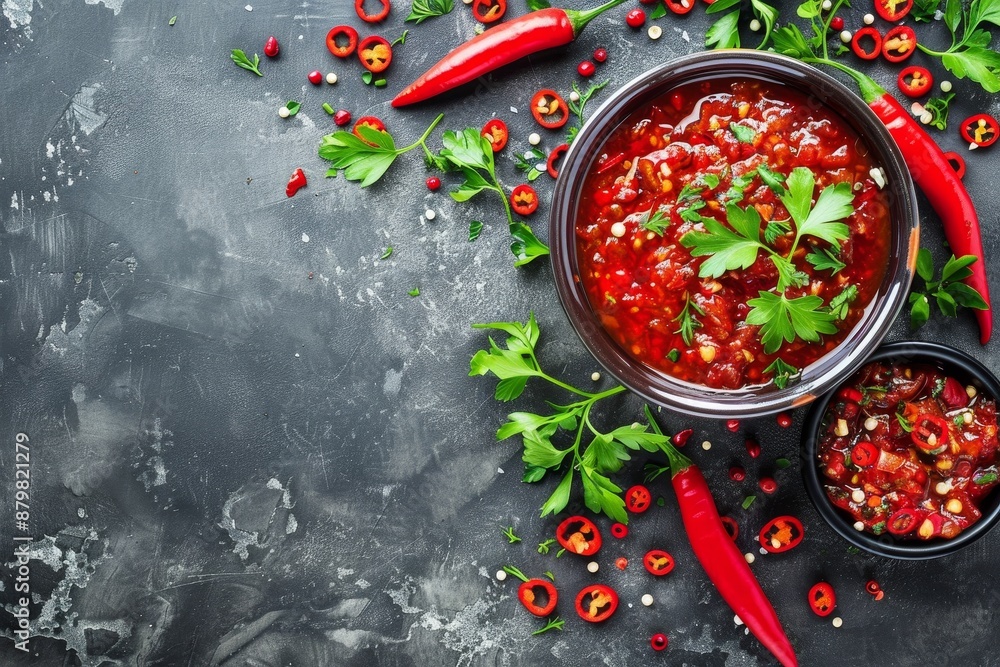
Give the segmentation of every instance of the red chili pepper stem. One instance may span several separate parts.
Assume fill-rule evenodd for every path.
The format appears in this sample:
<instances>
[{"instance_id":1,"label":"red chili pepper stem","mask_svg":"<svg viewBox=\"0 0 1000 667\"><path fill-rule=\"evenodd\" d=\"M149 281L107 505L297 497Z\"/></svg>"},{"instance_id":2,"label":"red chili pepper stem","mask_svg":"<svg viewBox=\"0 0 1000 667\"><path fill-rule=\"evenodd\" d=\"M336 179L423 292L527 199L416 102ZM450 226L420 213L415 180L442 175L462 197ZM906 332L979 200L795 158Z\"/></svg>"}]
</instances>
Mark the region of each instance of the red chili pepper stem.
<instances>
[{"instance_id":1,"label":"red chili pepper stem","mask_svg":"<svg viewBox=\"0 0 1000 667\"><path fill-rule=\"evenodd\" d=\"M667 442L659 448L667 456L682 518L692 548L699 562L722 597L759 641L767 648L784 667L798 667L798 662L791 644L784 632L774 609L739 549L726 531L705 479L698 467ZM663 435L648 406L644 406L646 417L655 433Z\"/></svg>"},{"instance_id":2,"label":"red chili pepper stem","mask_svg":"<svg viewBox=\"0 0 1000 667\"><path fill-rule=\"evenodd\" d=\"M858 86L861 97L887 127L906 157L914 157L906 161L912 177L941 219L946 238L956 256L973 255L978 259L969 267L973 274L964 282L979 292L988 306L985 310L976 309L974 313L980 330L980 341L984 346L991 338L993 321L980 226L973 202L947 156L913 119L907 110L870 77L840 63L826 58L802 58L804 62L829 65L850 76Z\"/></svg>"},{"instance_id":3,"label":"red chili pepper stem","mask_svg":"<svg viewBox=\"0 0 1000 667\"><path fill-rule=\"evenodd\" d=\"M392 107L400 107L420 102L474 80L485 74L533 53L571 43L589 22L606 11L628 0L610 0L596 8L586 11L550 8L531 12L480 34L456 47L392 100Z\"/></svg>"}]
</instances>

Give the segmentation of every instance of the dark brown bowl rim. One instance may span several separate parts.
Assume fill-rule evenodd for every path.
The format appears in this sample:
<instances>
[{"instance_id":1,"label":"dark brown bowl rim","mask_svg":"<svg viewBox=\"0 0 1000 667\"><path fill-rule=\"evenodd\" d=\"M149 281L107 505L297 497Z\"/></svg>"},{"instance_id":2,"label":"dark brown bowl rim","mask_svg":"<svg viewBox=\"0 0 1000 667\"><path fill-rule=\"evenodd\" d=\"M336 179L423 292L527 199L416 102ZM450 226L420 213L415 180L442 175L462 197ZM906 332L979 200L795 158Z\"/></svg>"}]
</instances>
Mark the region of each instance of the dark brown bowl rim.
<instances>
[{"instance_id":1,"label":"dark brown bowl rim","mask_svg":"<svg viewBox=\"0 0 1000 667\"><path fill-rule=\"evenodd\" d=\"M869 553L890 558L909 560L925 560L949 555L976 541L992 529L1000 517L1000 488L995 489L980 502L981 519L953 539L915 540L911 541L899 540L887 533L879 536L855 530L853 518L833 505L823 491L820 470L817 459L818 436L824 414L838 387L812 404L803 426L803 476L808 495L818 512L836 533L855 546ZM882 345L867 361L912 360L933 363L984 390L996 400L1000 397L1000 382L986 366L966 353L939 343L924 341L903 341Z\"/></svg>"},{"instance_id":2,"label":"dark brown bowl rim","mask_svg":"<svg viewBox=\"0 0 1000 667\"><path fill-rule=\"evenodd\" d=\"M623 86L594 113L578 134L564 160L553 197L549 233L553 273L559 299L577 335L596 360L621 383L646 400L689 415L720 418L761 416L805 405L850 374L881 343L905 302L913 276L919 237L919 221L915 192L903 157L887 130L865 103L836 80L809 65L779 54L741 50L728 50L694 54L664 63ZM800 89L839 114L864 139L887 174L893 219L901 221L891 239L889 271L862 319L835 350L803 370L801 379L780 390L769 384L734 390L719 390L680 381L633 360L607 334L594 313L576 275L575 223L577 207L573 184L581 182L610 132L638 107L685 82L722 77L748 76Z\"/></svg>"}]
</instances>

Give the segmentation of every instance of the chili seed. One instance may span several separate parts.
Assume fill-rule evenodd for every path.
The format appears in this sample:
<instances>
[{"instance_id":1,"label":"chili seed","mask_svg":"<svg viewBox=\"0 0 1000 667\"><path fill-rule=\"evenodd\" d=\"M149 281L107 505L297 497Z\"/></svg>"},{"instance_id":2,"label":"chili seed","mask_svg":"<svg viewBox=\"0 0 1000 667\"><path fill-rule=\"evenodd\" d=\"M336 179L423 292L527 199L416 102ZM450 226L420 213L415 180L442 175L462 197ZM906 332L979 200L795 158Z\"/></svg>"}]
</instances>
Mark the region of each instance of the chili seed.
<instances>
[{"instance_id":1,"label":"chili seed","mask_svg":"<svg viewBox=\"0 0 1000 667\"><path fill-rule=\"evenodd\" d=\"M975 387L969 384L966 388L966 392L967 396L971 399L976 397L977 391Z\"/></svg>"},{"instance_id":2,"label":"chili seed","mask_svg":"<svg viewBox=\"0 0 1000 667\"><path fill-rule=\"evenodd\" d=\"M569 97L570 101L574 102L578 102L580 100L580 96L575 89L570 93Z\"/></svg>"},{"instance_id":3,"label":"chili seed","mask_svg":"<svg viewBox=\"0 0 1000 667\"><path fill-rule=\"evenodd\" d=\"M952 83L948 80L943 80L939 85L940 90L946 93L952 91Z\"/></svg>"},{"instance_id":4,"label":"chili seed","mask_svg":"<svg viewBox=\"0 0 1000 667\"><path fill-rule=\"evenodd\" d=\"M337 73L331 72L326 75L326 81L329 85L333 85L338 82L338 78Z\"/></svg>"},{"instance_id":5,"label":"chili seed","mask_svg":"<svg viewBox=\"0 0 1000 667\"><path fill-rule=\"evenodd\" d=\"M314 70L307 75L308 80L315 85L319 85L323 80L323 76L321 72L317 70Z\"/></svg>"},{"instance_id":6,"label":"chili seed","mask_svg":"<svg viewBox=\"0 0 1000 667\"><path fill-rule=\"evenodd\" d=\"M351 122L352 116L350 112L344 109L340 109L334 114L333 119L336 125L341 127L346 125Z\"/></svg>"},{"instance_id":7,"label":"chili seed","mask_svg":"<svg viewBox=\"0 0 1000 667\"><path fill-rule=\"evenodd\" d=\"M733 620L735 625L738 626L742 626L743 622L739 615L734 615Z\"/></svg>"},{"instance_id":8,"label":"chili seed","mask_svg":"<svg viewBox=\"0 0 1000 667\"><path fill-rule=\"evenodd\" d=\"M668 639L665 634L660 633L656 633L651 637L650 642L652 648L657 651L661 651L667 648L668 644Z\"/></svg>"},{"instance_id":9,"label":"chili seed","mask_svg":"<svg viewBox=\"0 0 1000 667\"><path fill-rule=\"evenodd\" d=\"M968 425L973 423L974 419L973 413L968 411L962 414L962 418L964 423Z\"/></svg>"},{"instance_id":10,"label":"chili seed","mask_svg":"<svg viewBox=\"0 0 1000 667\"><path fill-rule=\"evenodd\" d=\"M732 466L729 471L729 477L732 481L737 482L741 482L745 479L746 475L745 471L742 467L738 466Z\"/></svg>"},{"instance_id":11,"label":"chili seed","mask_svg":"<svg viewBox=\"0 0 1000 667\"><path fill-rule=\"evenodd\" d=\"M844 27L844 22L843 18L839 16L836 16L831 19L830 26L833 30L838 31L842 30Z\"/></svg>"},{"instance_id":12,"label":"chili seed","mask_svg":"<svg viewBox=\"0 0 1000 667\"><path fill-rule=\"evenodd\" d=\"M587 568L588 572L593 573L597 573L599 569L599 565L597 561L592 561L587 564Z\"/></svg>"},{"instance_id":13,"label":"chili seed","mask_svg":"<svg viewBox=\"0 0 1000 667\"><path fill-rule=\"evenodd\" d=\"M596 70L595 66L592 62L588 61L583 61L578 64L577 70L580 75L584 77L588 77L593 76Z\"/></svg>"},{"instance_id":14,"label":"chili seed","mask_svg":"<svg viewBox=\"0 0 1000 667\"><path fill-rule=\"evenodd\" d=\"M745 560L748 564L752 564L755 560L755 555L751 552L749 552L744 554L744 558Z\"/></svg>"},{"instance_id":15,"label":"chili seed","mask_svg":"<svg viewBox=\"0 0 1000 667\"><path fill-rule=\"evenodd\" d=\"M960 514L963 509L963 505L961 501L956 498L952 498L945 504L945 509L953 514Z\"/></svg>"},{"instance_id":16,"label":"chili seed","mask_svg":"<svg viewBox=\"0 0 1000 667\"><path fill-rule=\"evenodd\" d=\"M429 221L433 220L436 216L436 215L435 211L431 209L427 209L426 211L425 209L424 215L425 219Z\"/></svg>"},{"instance_id":17,"label":"chili seed","mask_svg":"<svg viewBox=\"0 0 1000 667\"><path fill-rule=\"evenodd\" d=\"M626 16L626 23L629 27L637 29L641 27L646 22L646 13L641 9L636 8L628 12Z\"/></svg>"},{"instance_id":18,"label":"chili seed","mask_svg":"<svg viewBox=\"0 0 1000 667\"><path fill-rule=\"evenodd\" d=\"M653 40L659 39L662 35L662 28L657 25L653 25L648 28L647 33L648 37Z\"/></svg>"},{"instance_id":19,"label":"chili seed","mask_svg":"<svg viewBox=\"0 0 1000 667\"><path fill-rule=\"evenodd\" d=\"M767 477L762 477L759 482L759 487L764 493L768 494L772 494L777 491L778 486L776 482L773 478Z\"/></svg>"},{"instance_id":20,"label":"chili seed","mask_svg":"<svg viewBox=\"0 0 1000 667\"><path fill-rule=\"evenodd\" d=\"M783 428L787 428L791 426L792 422L792 418L786 412L780 412L776 417L776 421L779 427Z\"/></svg>"},{"instance_id":21,"label":"chili seed","mask_svg":"<svg viewBox=\"0 0 1000 667\"><path fill-rule=\"evenodd\" d=\"M599 381L601 378L601 373L594 371L591 376L591 380L595 382Z\"/></svg>"},{"instance_id":22,"label":"chili seed","mask_svg":"<svg viewBox=\"0 0 1000 667\"><path fill-rule=\"evenodd\" d=\"M843 621L841 617L836 617L831 622L834 628L839 628L843 625Z\"/></svg>"},{"instance_id":23,"label":"chili seed","mask_svg":"<svg viewBox=\"0 0 1000 667\"><path fill-rule=\"evenodd\" d=\"M641 603L648 607L653 605L654 599L652 595L647 593L641 597Z\"/></svg>"},{"instance_id":24,"label":"chili seed","mask_svg":"<svg viewBox=\"0 0 1000 667\"><path fill-rule=\"evenodd\" d=\"M711 441L706 440L704 441L703 441L701 445L703 450L707 451L711 449L712 445Z\"/></svg>"},{"instance_id":25,"label":"chili seed","mask_svg":"<svg viewBox=\"0 0 1000 667\"><path fill-rule=\"evenodd\" d=\"M503 570L498 570L495 575L495 576L497 580L502 582L503 581L507 578L507 573Z\"/></svg>"},{"instance_id":26,"label":"chili seed","mask_svg":"<svg viewBox=\"0 0 1000 667\"><path fill-rule=\"evenodd\" d=\"M436 176L431 176L426 179L426 187L431 191L435 191L439 189L441 185L441 180Z\"/></svg>"},{"instance_id":27,"label":"chili seed","mask_svg":"<svg viewBox=\"0 0 1000 667\"><path fill-rule=\"evenodd\" d=\"M747 438L745 442L745 448L748 454L752 458L758 458L761 452L761 446L755 439L751 438Z\"/></svg>"},{"instance_id":28,"label":"chili seed","mask_svg":"<svg viewBox=\"0 0 1000 667\"><path fill-rule=\"evenodd\" d=\"M593 60L599 63L603 63L607 60L608 54L607 50L604 48L597 48L593 54Z\"/></svg>"},{"instance_id":29,"label":"chili seed","mask_svg":"<svg viewBox=\"0 0 1000 667\"><path fill-rule=\"evenodd\" d=\"M739 420L731 419L726 422L726 427L729 431L733 432L737 432L740 428L740 424Z\"/></svg>"}]
</instances>

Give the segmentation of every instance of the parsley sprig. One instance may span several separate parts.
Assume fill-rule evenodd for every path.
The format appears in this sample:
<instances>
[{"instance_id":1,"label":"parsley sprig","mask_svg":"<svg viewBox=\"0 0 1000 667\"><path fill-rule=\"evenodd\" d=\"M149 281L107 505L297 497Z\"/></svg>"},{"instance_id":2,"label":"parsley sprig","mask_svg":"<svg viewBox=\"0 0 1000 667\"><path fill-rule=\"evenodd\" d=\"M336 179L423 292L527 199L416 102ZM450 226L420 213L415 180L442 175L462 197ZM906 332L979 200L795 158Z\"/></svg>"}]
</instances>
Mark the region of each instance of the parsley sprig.
<instances>
[{"instance_id":1,"label":"parsley sprig","mask_svg":"<svg viewBox=\"0 0 1000 667\"><path fill-rule=\"evenodd\" d=\"M909 297L911 326L915 329L926 323L931 316L931 302L936 303L939 310L946 316L956 317L958 307L977 309L986 309L988 306L979 292L961 281L972 275L972 270L968 267L976 261L975 255L965 255L957 259L953 254L941 270L940 278L934 281L934 269L931 253L925 248L921 248L918 253L916 268L917 274L925 283L924 291L913 290Z\"/></svg>"},{"instance_id":2,"label":"parsley sprig","mask_svg":"<svg viewBox=\"0 0 1000 667\"><path fill-rule=\"evenodd\" d=\"M951 35L951 44L945 51L938 51L918 42L917 47L926 54L940 59L945 68L959 78L967 78L980 84L985 91L992 93L1000 92L1000 54L988 48L993 36L985 26L991 25L1000 26L1000 0L974 0L964 9L962 0L947 0L942 18Z\"/></svg>"},{"instance_id":3,"label":"parsley sprig","mask_svg":"<svg viewBox=\"0 0 1000 667\"><path fill-rule=\"evenodd\" d=\"M807 236L828 243L831 251L814 251L805 257L817 270L839 271L843 266L836 258L841 242L849 237L849 229L843 221L853 213L853 190L847 182L824 187L813 204L816 179L812 171L805 167L796 167L782 183L781 176L764 168L761 179L775 191L788 212L790 219L768 223L761 239L762 218L753 206L742 208L732 201L725 206L728 225L712 218L702 217L701 221L705 231L690 231L679 240L696 257L706 257L699 269L699 276L717 278L731 270L748 269L756 262L761 251L766 253L776 269L778 276L775 291L760 291L758 297L747 301L752 309L745 320L748 324L761 326L760 333L765 353L775 353L783 343L796 340L817 341L821 334L835 333L838 316L825 306L822 298L812 295L789 297L785 291L808 284L808 276L796 266L793 259L800 244ZM792 243L785 253L772 247L778 236L792 234Z\"/></svg>"},{"instance_id":4,"label":"parsley sprig","mask_svg":"<svg viewBox=\"0 0 1000 667\"><path fill-rule=\"evenodd\" d=\"M734 10L718 18L706 31L705 45L710 48L739 48L741 44L739 26L743 4L742 0L717 0L706 9L706 14L713 15L730 9ZM761 24L764 29L764 34L762 40L757 48L766 48L779 15L778 9L762 0L751 0L750 4L753 15Z\"/></svg>"},{"instance_id":5,"label":"parsley sprig","mask_svg":"<svg viewBox=\"0 0 1000 667\"><path fill-rule=\"evenodd\" d=\"M453 10L453 0L412 0L411 11L404 21L413 21L418 25L423 21L429 18L445 15Z\"/></svg>"},{"instance_id":6,"label":"parsley sprig","mask_svg":"<svg viewBox=\"0 0 1000 667\"><path fill-rule=\"evenodd\" d=\"M341 169L348 180L361 182L361 187L367 187L378 181L394 162L397 157L418 147L422 148L427 158L432 160L433 156L426 144L426 140L444 116L440 114L430 125L416 142L398 149L392 135L386 131L380 131L362 124L357 127L358 134L348 131L340 131L323 136L318 152L320 157L330 161L334 164L327 172L327 177L335 177Z\"/></svg>"},{"instance_id":7,"label":"parsley sprig","mask_svg":"<svg viewBox=\"0 0 1000 667\"><path fill-rule=\"evenodd\" d=\"M259 77L263 75L259 68L260 59L258 55L254 53L253 60L250 59L242 49L233 49L231 52L231 59L239 67L254 73Z\"/></svg>"},{"instance_id":8,"label":"parsley sprig","mask_svg":"<svg viewBox=\"0 0 1000 667\"><path fill-rule=\"evenodd\" d=\"M658 453L669 440L665 435L648 432L644 425L632 424L606 432L597 428L592 419L593 409L598 402L624 392L625 388L619 385L600 392L587 392L545 373L535 355L540 332L533 313L526 322L497 322L472 325L478 329L492 329L506 334L506 340L500 345L491 336L489 349L477 351L470 361L470 376L493 375L500 379L494 394L497 401L511 401L521 396L530 378L542 379L574 397L566 404L549 403L549 413L512 412L497 432L498 441L520 435L524 446L522 459L525 463L524 482L538 482L550 473L561 476L561 480L541 508L541 516L558 513L568 505L574 481L578 476L582 484L585 506L595 513L604 513L614 521L629 522L620 488L608 476L619 471L630 456L629 451L644 450Z\"/></svg>"},{"instance_id":9,"label":"parsley sprig","mask_svg":"<svg viewBox=\"0 0 1000 667\"><path fill-rule=\"evenodd\" d=\"M572 143L585 121L584 114L584 108L593 95L607 86L610 80L606 80L600 83L591 85L586 91L581 91L575 82L572 85L572 90L577 94L578 98L575 102L571 100L568 104L569 108L571 114L577 116L577 124L570 127L567 133L566 141L567 145Z\"/></svg>"},{"instance_id":10,"label":"parsley sprig","mask_svg":"<svg viewBox=\"0 0 1000 667\"><path fill-rule=\"evenodd\" d=\"M529 226L514 219L508 197L496 175L493 149L488 140L476 128L467 128L461 132L447 131L442 136L443 148L438 155L431 158L432 163L443 170L461 172L465 180L458 188L450 193L455 201L464 202L485 191L491 191L497 194L503 203L509 224L509 231L513 239L511 249L515 256L515 266L522 266L535 259L549 254L549 248L537 238Z\"/></svg>"}]
</instances>

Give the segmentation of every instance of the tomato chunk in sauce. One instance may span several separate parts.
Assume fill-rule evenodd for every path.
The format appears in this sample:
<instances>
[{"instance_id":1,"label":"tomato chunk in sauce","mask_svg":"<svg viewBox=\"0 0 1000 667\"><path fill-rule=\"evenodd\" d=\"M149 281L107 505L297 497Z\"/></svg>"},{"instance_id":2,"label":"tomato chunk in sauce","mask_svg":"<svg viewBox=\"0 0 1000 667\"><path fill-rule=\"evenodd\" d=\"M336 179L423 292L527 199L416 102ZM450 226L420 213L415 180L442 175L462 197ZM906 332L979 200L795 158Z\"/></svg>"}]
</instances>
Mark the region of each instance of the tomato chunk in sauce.
<instances>
[{"instance_id":1,"label":"tomato chunk in sauce","mask_svg":"<svg viewBox=\"0 0 1000 667\"><path fill-rule=\"evenodd\" d=\"M900 539L953 538L981 517L978 503L999 483L996 399L975 390L938 368L927 364L871 362L855 374L828 405L819 436L818 456L826 494L832 503L853 516L856 528L879 535L888 532Z\"/></svg>"},{"instance_id":2,"label":"tomato chunk in sauce","mask_svg":"<svg viewBox=\"0 0 1000 667\"><path fill-rule=\"evenodd\" d=\"M772 382L781 368L799 370L832 351L857 322L881 285L888 262L890 228L888 199L871 173L877 169L863 140L833 111L785 85L753 79L714 79L681 85L628 118L608 138L587 175L576 221L578 276L606 332L633 358L677 379L716 388L733 389ZM796 242L796 229L780 194L783 183L796 168L807 168L814 178L813 206L824 189L837 184L852 196L849 215L841 221L848 233L838 246L806 233ZM694 254L681 240L691 232L705 232L707 220L720 222L730 230L727 207L733 205L760 218L759 239L762 245L752 265L706 276L702 266L710 257ZM761 324L746 322L753 306L747 304L765 291L791 299L808 296L822 298L821 310L837 314L831 330L806 339L796 336L772 350L762 341ZM778 292L778 269L771 252L787 257L795 272L794 284Z\"/></svg>"}]
</instances>

